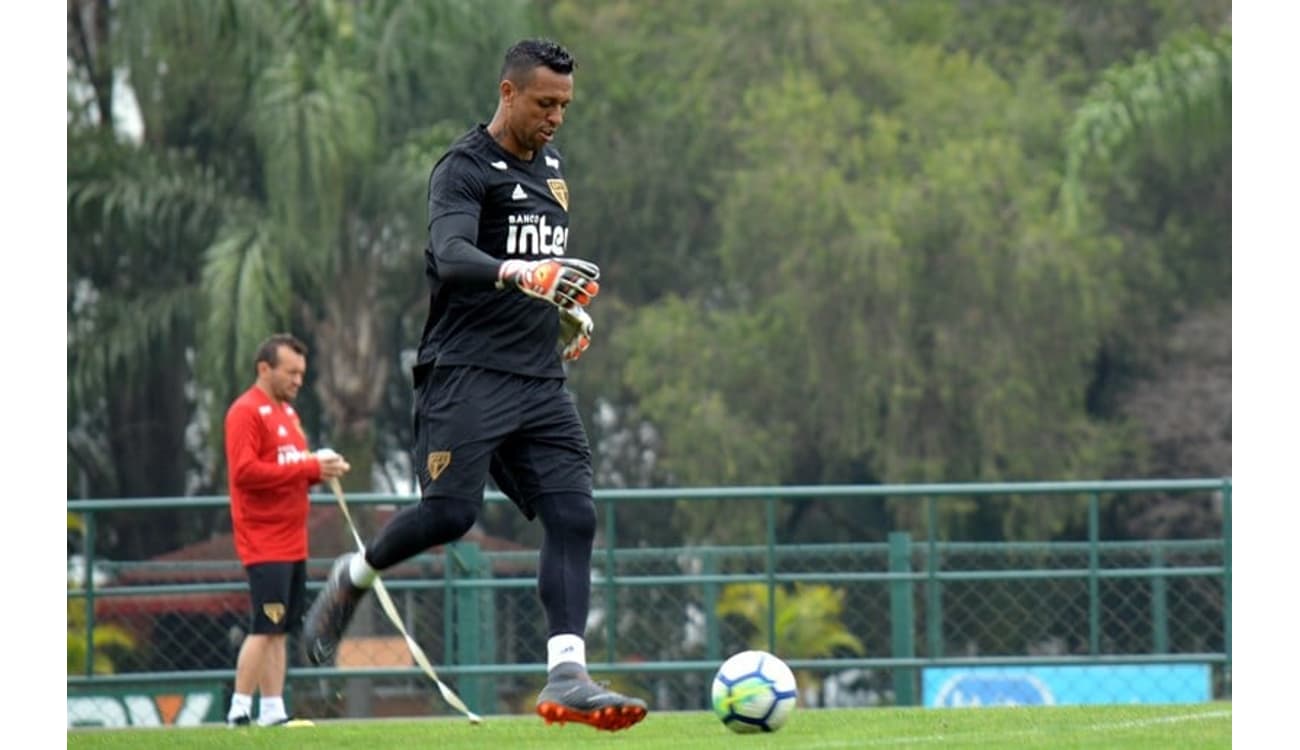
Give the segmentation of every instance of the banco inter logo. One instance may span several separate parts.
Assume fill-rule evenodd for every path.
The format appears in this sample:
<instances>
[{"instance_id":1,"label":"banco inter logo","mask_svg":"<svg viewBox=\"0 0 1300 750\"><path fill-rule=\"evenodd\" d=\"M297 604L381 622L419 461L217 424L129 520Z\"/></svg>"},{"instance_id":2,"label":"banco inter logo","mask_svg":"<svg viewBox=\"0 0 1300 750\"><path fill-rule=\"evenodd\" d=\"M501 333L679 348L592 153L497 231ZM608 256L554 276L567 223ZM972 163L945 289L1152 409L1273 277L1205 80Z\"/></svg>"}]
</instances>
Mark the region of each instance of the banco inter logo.
<instances>
[{"instance_id":1,"label":"banco inter logo","mask_svg":"<svg viewBox=\"0 0 1300 750\"><path fill-rule=\"evenodd\" d=\"M506 252L507 256L524 255L564 255L567 238L567 228L563 226L551 227L545 216L537 214L516 214L510 216Z\"/></svg>"}]
</instances>

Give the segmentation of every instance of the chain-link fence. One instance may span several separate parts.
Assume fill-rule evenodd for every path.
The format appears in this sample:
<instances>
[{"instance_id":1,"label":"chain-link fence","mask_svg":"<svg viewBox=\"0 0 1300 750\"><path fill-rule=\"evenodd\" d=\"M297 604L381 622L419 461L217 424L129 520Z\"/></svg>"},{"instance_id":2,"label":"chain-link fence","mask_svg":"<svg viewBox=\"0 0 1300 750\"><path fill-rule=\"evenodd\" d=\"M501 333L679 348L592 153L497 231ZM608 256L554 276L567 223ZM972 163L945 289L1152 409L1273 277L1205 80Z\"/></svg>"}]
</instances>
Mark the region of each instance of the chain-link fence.
<instances>
[{"instance_id":1,"label":"chain-link fence","mask_svg":"<svg viewBox=\"0 0 1300 750\"><path fill-rule=\"evenodd\" d=\"M779 488L598 492L603 517L593 561L591 613L586 634L588 662L597 678L647 700L654 710L705 709L713 670L731 653L753 647L775 651L796 669L804 706L949 705L1052 702L1183 702L1230 698L1230 487L1225 481L1034 486L1043 505L1087 497L1079 532L1057 529L1052 539L968 540L938 522L948 501L971 502L988 510L1027 490L1013 486L938 486L922 488ZM147 560L95 560L95 538L115 533L92 520L108 508L118 527L157 513L160 501L77 501L68 505L87 519L87 564L69 587L69 725L222 721L249 612L246 579L218 519L204 540ZM510 508L494 496L484 523L459 543L419 556L384 575L407 628L470 707L481 714L528 713L544 678L546 623L536 592L538 529L513 526L513 540L492 534L493 519ZM334 668L309 668L291 640L287 696L292 712L310 717L431 715L450 712L370 596L350 627ZM1196 539L1105 540L1097 513L1110 494L1172 492L1216 507L1223 534ZM345 550L349 538L328 498L316 498L310 521L309 597L315 595L334 555ZM671 546L654 543L704 519L731 521L748 542ZM357 496L364 524L376 529L405 497ZM921 508L890 528L879 508L910 493ZM221 497L172 500L172 506L221 508Z\"/></svg>"}]
</instances>

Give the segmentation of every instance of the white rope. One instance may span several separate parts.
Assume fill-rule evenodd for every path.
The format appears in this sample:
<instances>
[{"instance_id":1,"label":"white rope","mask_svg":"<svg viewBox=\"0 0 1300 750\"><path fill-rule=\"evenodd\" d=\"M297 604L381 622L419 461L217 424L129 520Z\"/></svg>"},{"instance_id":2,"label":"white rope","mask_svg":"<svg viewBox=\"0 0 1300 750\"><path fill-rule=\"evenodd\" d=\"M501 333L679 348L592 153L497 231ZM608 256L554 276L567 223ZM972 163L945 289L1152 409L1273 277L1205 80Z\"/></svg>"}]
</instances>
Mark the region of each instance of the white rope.
<instances>
[{"instance_id":1,"label":"white rope","mask_svg":"<svg viewBox=\"0 0 1300 750\"><path fill-rule=\"evenodd\" d=\"M384 612L404 638L412 655L423 670L436 684L445 701L468 718L472 724L482 723L482 718L468 709L456 693L439 679L432 665L419 645L406 630L392 600L377 573L372 587ZM340 483L335 477L329 483L357 545L359 553L364 554L364 545L349 512Z\"/></svg>"}]
</instances>

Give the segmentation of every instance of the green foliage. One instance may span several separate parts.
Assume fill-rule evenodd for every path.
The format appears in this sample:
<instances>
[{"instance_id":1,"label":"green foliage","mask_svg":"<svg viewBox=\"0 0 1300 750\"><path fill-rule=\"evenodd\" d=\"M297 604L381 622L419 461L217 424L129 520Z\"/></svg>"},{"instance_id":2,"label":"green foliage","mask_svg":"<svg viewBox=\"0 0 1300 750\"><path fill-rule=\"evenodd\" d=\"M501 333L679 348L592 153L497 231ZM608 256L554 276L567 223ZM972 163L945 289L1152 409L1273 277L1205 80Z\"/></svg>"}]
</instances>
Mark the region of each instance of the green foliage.
<instances>
[{"instance_id":1,"label":"green foliage","mask_svg":"<svg viewBox=\"0 0 1300 750\"><path fill-rule=\"evenodd\" d=\"M290 296L281 245L270 236L273 229L265 219L255 225L225 227L204 253L205 260L201 280L209 312L202 328L204 380L225 388L251 380L251 365L259 339L253 332L280 330L289 316Z\"/></svg>"},{"instance_id":2,"label":"green foliage","mask_svg":"<svg viewBox=\"0 0 1300 750\"><path fill-rule=\"evenodd\" d=\"M865 653L865 648L858 637L846 629L842 621L844 592L827 585L795 583L792 589L779 586L775 588L775 653L785 658L815 658L835 656L846 652L861 655ZM722 617L736 617L743 621L749 633L748 644L750 648L765 650L772 648L768 620L771 605L766 584L732 584L725 587L717 605L717 614Z\"/></svg>"},{"instance_id":3,"label":"green foliage","mask_svg":"<svg viewBox=\"0 0 1300 750\"><path fill-rule=\"evenodd\" d=\"M270 332L292 329L312 345L315 393L309 395L325 414L305 414L307 424L328 424L336 444L348 443L359 489L369 489L371 455L377 452L374 423L388 385L405 385L397 363L403 327L388 324L420 300L425 180L438 152L491 106L501 52L530 22L526 3L416 2L277 4L233 0L217 3L133 3L94 10L111 13L106 40L69 72L70 108L78 85L107 68L125 72L109 93L133 92L143 120L142 143L118 142L87 113L69 122L69 236L75 238L69 266L70 445L84 473L112 474L95 456L113 452L88 431L118 419L104 399L139 382L138 370L161 360L177 363L170 378L177 388L200 386L180 420L159 427L175 436L194 418L208 441L194 460L205 468L200 484L221 485L221 417L230 399L249 384L253 348ZM185 462L170 460L183 480L148 494L180 493L195 480L184 476Z\"/></svg>"},{"instance_id":4,"label":"green foliage","mask_svg":"<svg viewBox=\"0 0 1300 750\"><path fill-rule=\"evenodd\" d=\"M67 671L69 675L86 672L89 647L93 642L94 652L91 667L95 674L112 674L115 670L114 657L135 648L136 642L130 632L114 624L96 623L93 633L93 640L87 640L87 608L85 600L78 598L69 598L67 605ZM84 525L79 515L67 513L67 529L70 535L83 533ZM81 583L68 579L69 589L81 590Z\"/></svg>"},{"instance_id":5,"label":"green foliage","mask_svg":"<svg viewBox=\"0 0 1300 750\"><path fill-rule=\"evenodd\" d=\"M1178 179L1205 169L1209 164L1227 158L1231 148L1232 94L1230 30L1211 35L1196 29L1171 37L1153 54L1139 52L1134 62L1111 67L1082 104L1066 135L1066 171L1062 198L1068 222L1077 223L1086 198L1085 175L1103 175L1108 171L1130 169L1139 157L1149 159Z\"/></svg>"},{"instance_id":6,"label":"green foliage","mask_svg":"<svg viewBox=\"0 0 1300 750\"><path fill-rule=\"evenodd\" d=\"M1117 336L1159 342L1159 323L1133 325L1139 306L1124 288L1159 299L1225 265L1222 255L1183 253L1198 263L1136 253L1103 223L1059 221L1063 134L1070 125L1075 93L1109 64L1141 52L1151 35L1175 32L1197 39L1196 25L1220 22L1222 3L1124 8L1040 3L969 6L927 1L849 6L832 2L779 8L765 3L672 4L641 13L627 4L559 3L552 15L576 26L578 39L610 66L578 84L597 88L596 113L574 118L575 150L615 186L592 196L599 246L607 247L607 294L650 300L619 311L575 374L581 387L608 387L612 361L625 397L661 432L659 462L670 482L703 484L850 481L959 481L1100 476L1126 465L1139 440L1130 425L1099 408L1096 395L1116 386L1098 363ZM949 533L1053 535L1070 528L1074 512L1043 518L1034 499L1014 501L990 528L972 504L941 519ZM1203 243L1223 214L1175 211L1169 220L1184 245ZM677 523L689 539L714 538L716 524L682 506ZM1219 152L1227 134L1180 129L1208 154ZM726 29L726 44L702 56L694 51L712 28ZM1137 195L1148 204L1171 185L1149 182ZM636 39L608 36L635 17ZM902 527L915 522L901 504L891 512ZM1094 96L1075 119L1085 121ZM683 134L682 125L710 124Z\"/></svg>"},{"instance_id":7,"label":"green foliage","mask_svg":"<svg viewBox=\"0 0 1300 750\"><path fill-rule=\"evenodd\" d=\"M1160 401L1132 396L1161 389L1170 330L1213 309L1218 331L1231 284L1231 5L1225 0L1169 0L1032 2L697 0L651 4L622 0L269 3L265 2L117 4L100 56L75 60L69 75L69 475L94 492L163 494L220 485L219 416L228 399L247 384L252 347L273 329L293 328L313 345L306 424L379 458L408 449L410 392L400 358L418 339L427 301L422 276L426 179L433 160L454 136L490 115L502 49L523 35L548 34L570 46L579 64L561 141L574 207L570 253L603 265L595 344L571 374L585 414L599 401L613 413L607 443L625 448L596 456L599 476L689 485L1067 479L1142 473ZM991 517L955 504L942 520L945 535L1066 534L1078 520L1074 511L1043 516L1028 498ZM120 70L142 108L142 143L113 138L85 84L113 87L108 71ZM759 535L762 517L724 525L684 504L652 532L698 540ZM129 451L136 424L167 437L174 452L145 462ZM918 523L903 504L842 534ZM175 439L188 430L209 439L203 456ZM836 523L811 512L801 522ZM170 467L167 477L135 466Z\"/></svg>"},{"instance_id":8,"label":"green foliage","mask_svg":"<svg viewBox=\"0 0 1300 750\"><path fill-rule=\"evenodd\" d=\"M93 632L94 657L92 667L94 674L113 674L116 668L114 659L136 647L136 641L129 631L112 624L96 623ZM86 633L86 606L84 601L79 599L69 599L67 614L67 671L69 675L85 673L88 648Z\"/></svg>"}]
</instances>

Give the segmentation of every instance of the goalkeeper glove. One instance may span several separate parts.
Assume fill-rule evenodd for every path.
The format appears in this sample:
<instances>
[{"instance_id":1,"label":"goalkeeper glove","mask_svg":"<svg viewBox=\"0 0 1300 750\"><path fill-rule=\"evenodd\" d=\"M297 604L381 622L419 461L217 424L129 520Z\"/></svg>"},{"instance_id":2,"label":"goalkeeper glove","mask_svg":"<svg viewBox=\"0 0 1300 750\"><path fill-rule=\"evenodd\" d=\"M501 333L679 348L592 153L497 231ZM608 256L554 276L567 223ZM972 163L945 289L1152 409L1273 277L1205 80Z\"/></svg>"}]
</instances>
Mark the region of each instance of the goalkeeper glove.
<instances>
[{"instance_id":1,"label":"goalkeeper glove","mask_svg":"<svg viewBox=\"0 0 1300 750\"><path fill-rule=\"evenodd\" d=\"M560 325L558 344L564 361L576 361L590 345L590 339L593 328L593 321L587 312L581 306L559 307Z\"/></svg>"},{"instance_id":2,"label":"goalkeeper glove","mask_svg":"<svg viewBox=\"0 0 1300 750\"><path fill-rule=\"evenodd\" d=\"M561 258L539 261L508 260L500 264L496 286L500 289L513 287L532 297L549 302L561 308L588 304L598 293L599 268L593 263L576 259Z\"/></svg>"}]
</instances>

